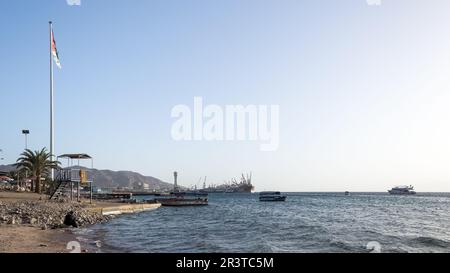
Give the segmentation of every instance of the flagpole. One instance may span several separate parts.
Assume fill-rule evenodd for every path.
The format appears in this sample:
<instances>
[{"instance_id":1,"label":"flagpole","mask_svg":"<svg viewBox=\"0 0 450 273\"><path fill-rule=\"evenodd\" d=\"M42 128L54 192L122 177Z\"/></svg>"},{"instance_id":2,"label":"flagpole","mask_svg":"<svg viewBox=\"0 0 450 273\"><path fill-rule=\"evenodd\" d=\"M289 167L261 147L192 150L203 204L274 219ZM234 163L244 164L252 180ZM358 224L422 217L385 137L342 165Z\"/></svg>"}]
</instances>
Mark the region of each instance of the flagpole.
<instances>
[{"instance_id":1,"label":"flagpole","mask_svg":"<svg viewBox=\"0 0 450 273\"><path fill-rule=\"evenodd\" d=\"M53 41L52 28L52 23L50 20L49 24L50 38L50 152L52 162L54 159L54 104L53 100L54 94L53 74L52 45ZM54 178L54 171L55 170L51 169L51 179L53 182Z\"/></svg>"}]
</instances>

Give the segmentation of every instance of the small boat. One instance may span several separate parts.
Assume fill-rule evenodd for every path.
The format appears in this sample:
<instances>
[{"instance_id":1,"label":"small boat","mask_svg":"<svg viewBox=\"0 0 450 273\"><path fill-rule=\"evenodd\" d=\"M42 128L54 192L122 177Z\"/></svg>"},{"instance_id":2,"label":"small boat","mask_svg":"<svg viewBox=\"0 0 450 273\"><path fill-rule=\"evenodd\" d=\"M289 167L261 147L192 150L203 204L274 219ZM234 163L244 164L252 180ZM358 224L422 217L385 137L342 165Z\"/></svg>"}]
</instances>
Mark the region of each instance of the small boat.
<instances>
[{"instance_id":1,"label":"small boat","mask_svg":"<svg viewBox=\"0 0 450 273\"><path fill-rule=\"evenodd\" d=\"M279 192L261 192L259 195L259 201L269 202L280 201L285 201L287 197L286 195L281 195L281 193Z\"/></svg>"},{"instance_id":2,"label":"small boat","mask_svg":"<svg viewBox=\"0 0 450 273\"><path fill-rule=\"evenodd\" d=\"M197 206L208 205L208 201L207 194L201 193L198 194L194 192L172 192L168 197L164 198L159 198L155 200L163 206Z\"/></svg>"},{"instance_id":3,"label":"small boat","mask_svg":"<svg viewBox=\"0 0 450 273\"><path fill-rule=\"evenodd\" d=\"M390 190L388 190L389 194L394 195L412 195L416 194L416 193L413 186L399 186L395 187Z\"/></svg>"},{"instance_id":4,"label":"small boat","mask_svg":"<svg viewBox=\"0 0 450 273\"><path fill-rule=\"evenodd\" d=\"M174 172L174 189L172 193L164 198L159 198L154 200L159 203L163 206L199 206L208 205L208 195L209 194L197 191L180 192L177 183L178 172Z\"/></svg>"},{"instance_id":5,"label":"small boat","mask_svg":"<svg viewBox=\"0 0 450 273\"><path fill-rule=\"evenodd\" d=\"M208 205L208 199L203 197L193 198L188 198L182 197L184 198L180 198L174 197L176 198L163 198L155 200L163 206L201 206Z\"/></svg>"},{"instance_id":6,"label":"small boat","mask_svg":"<svg viewBox=\"0 0 450 273\"><path fill-rule=\"evenodd\" d=\"M350 194L350 192L349 191L345 191L344 195L345 193L345 196L349 196Z\"/></svg>"}]
</instances>

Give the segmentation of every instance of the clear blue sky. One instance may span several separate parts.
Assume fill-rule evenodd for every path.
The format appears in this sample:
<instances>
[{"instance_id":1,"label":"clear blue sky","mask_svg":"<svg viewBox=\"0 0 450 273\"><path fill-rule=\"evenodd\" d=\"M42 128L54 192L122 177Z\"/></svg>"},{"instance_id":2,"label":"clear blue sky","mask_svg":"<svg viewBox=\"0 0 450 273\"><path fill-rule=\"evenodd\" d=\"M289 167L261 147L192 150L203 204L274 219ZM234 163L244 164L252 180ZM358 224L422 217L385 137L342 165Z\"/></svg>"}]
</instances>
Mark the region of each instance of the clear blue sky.
<instances>
[{"instance_id":1,"label":"clear blue sky","mask_svg":"<svg viewBox=\"0 0 450 273\"><path fill-rule=\"evenodd\" d=\"M217 183L252 170L257 190L279 189L285 191L381 191L398 184L414 184L418 191L450 191L450 94L450 21L448 1L382 0L381 6L368 6L365 0L325 1L274 0L158 1L82 0L81 6L68 6L65 0L39 1L18 0L0 2L0 29L2 45L0 52L0 94L2 103L0 145L5 159L0 164L14 162L25 145L20 129L30 128L29 147L35 149L48 146L49 128L48 21L52 19L63 70L55 70L56 153L84 152L95 156L95 167L102 169L131 170L172 182L173 170L179 170L181 185L196 184L200 176L208 176L208 181ZM280 146L276 152L260 152L258 142L174 142L169 134L173 121L170 115L172 107L178 104L192 105L194 96L202 96L206 104L280 104Z\"/></svg>"}]
</instances>

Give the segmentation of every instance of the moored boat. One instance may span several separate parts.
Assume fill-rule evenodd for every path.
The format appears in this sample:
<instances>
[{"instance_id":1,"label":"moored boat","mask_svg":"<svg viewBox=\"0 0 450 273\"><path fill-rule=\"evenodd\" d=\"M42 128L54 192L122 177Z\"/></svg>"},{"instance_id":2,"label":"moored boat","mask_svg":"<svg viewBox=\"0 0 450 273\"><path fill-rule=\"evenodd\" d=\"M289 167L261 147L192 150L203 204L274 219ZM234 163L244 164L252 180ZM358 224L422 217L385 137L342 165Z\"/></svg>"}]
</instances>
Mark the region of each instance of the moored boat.
<instances>
[{"instance_id":1,"label":"moored boat","mask_svg":"<svg viewBox=\"0 0 450 273\"><path fill-rule=\"evenodd\" d=\"M159 198L154 200L159 203L163 206L199 206L208 205L208 195L209 194L195 191L185 192L180 192L177 183L177 172L174 172L174 191L170 195L165 198Z\"/></svg>"},{"instance_id":2,"label":"moored boat","mask_svg":"<svg viewBox=\"0 0 450 273\"><path fill-rule=\"evenodd\" d=\"M287 197L286 195L281 195L281 193L279 192L261 192L259 195L259 201L270 202L285 201Z\"/></svg>"},{"instance_id":3,"label":"moored boat","mask_svg":"<svg viewBox=\"0 0 450 273\"><path fill-rule=\"evenodd\" d=\"M206 198L202 198L198 197L200 198L171 198L161 199L157 199L158 204L159 203L163 206L199 206L208 205L208 199Z\"/></svg>"},{"instance_id":4,"label":"moored boat","mask_svg":"<svg viewBox=\"0 0 450 273\"><path fill-rule=\"evenodd\" d=\"M413 186L399 186L395 187L390 190L388 190L389 194L394 195L412 195L416 194L416 193Z\"/></svg>"}]
</instances>

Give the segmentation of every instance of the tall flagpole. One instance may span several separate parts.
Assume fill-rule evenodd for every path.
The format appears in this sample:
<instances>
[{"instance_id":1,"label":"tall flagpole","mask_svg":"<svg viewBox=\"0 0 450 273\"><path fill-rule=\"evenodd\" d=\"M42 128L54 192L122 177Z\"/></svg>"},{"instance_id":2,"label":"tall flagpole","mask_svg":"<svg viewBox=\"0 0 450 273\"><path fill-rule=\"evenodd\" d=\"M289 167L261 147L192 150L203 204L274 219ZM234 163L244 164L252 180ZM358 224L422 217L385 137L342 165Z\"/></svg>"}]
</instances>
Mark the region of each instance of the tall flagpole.
<instances>
[{"instance_id":1,"label":"tall flagpole","mask_svg":"<svg viewBox=\"0 0 450 273\"><path fill-rule=\"evenodd\" d=\"M50 20L49 24L50 38L50 152L52 162L54 159L54 105L53 100L54 92L53 87L54 89L53 80L53 62L52 58L53 58L52 54L53 34L52 27L52 23ZM51 179L54 180L54 171L55 170L51 169Z\"/></svg>"}]
</instances>

